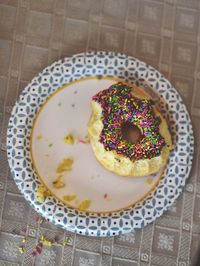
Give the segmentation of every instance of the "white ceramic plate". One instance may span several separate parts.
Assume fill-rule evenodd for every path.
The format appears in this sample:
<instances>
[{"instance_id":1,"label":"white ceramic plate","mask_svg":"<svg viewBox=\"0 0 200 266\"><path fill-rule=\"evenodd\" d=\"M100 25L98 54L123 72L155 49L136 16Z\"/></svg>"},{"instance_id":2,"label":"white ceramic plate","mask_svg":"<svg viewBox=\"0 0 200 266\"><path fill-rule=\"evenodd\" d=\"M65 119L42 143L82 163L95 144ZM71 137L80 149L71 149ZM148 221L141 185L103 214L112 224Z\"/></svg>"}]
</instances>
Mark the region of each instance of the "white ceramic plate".
<instances>
[{"instance_id":1,"label":"white ceramic plate","mask_svg":"<svg viewBox=\"0 0 200 266\"><path fill-rule=\"evenodd\" d=\"M134 58L111 52L92 52L84 54L80 54L59 61L48 67L31 82L23 91L13 110L8 129L8 158L12 173L18 186L27 199L36 210L55 224L72 231L87 235L106 236L114 235L130 231L144 226L154 220L170 207L181 192L191 167L193 152L193 134L189 115L179 95L169 82L155 69ZM163 175L162 171L153 176L136 178L120 177L105 170L96 160L89 144L84 141L87 133L87 124L90 114L90 99L97 92L116 82L116 80L123 80L131 84L135 83L145 88L160 105L161 110L168 121L175 146ZM74 162L71 171L63 172L62 181L65 187L57 189L52 185L58 176L56 172L57 166L66 158L72 158ZM44 184L52 192L51 196L46 197L42 203L37 201L37 191ZM69 134L75 136L77 142L73 145L67 145L64 141L64 137ZM86 212L77 210L79 204L88 199L90 204ZM75 199L67 203L63 201L65 195L76 195Z\"/></svg>"}]
</instances>

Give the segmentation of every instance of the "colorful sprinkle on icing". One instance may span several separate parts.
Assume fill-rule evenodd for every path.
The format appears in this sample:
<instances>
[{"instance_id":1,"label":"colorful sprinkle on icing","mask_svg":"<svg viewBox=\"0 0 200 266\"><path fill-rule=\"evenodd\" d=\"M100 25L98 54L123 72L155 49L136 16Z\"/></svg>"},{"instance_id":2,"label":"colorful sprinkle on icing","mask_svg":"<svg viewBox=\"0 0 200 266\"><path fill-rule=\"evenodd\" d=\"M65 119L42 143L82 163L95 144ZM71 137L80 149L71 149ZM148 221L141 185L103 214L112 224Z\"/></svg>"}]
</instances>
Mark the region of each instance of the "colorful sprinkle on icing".
<instances>
[{"instance_id":1,"label":"colorful sprinkle on icing","mask_svg":"<svg viewBox=\"0 0 200 266\"><path fill-rule=\"evenodd\" d=\"M106 150L115 150L119 154L121 154L129 158L133 161L141 159L149 159L160 155L163 146L166 144L164 139L159 132L160 118L155 115L152 104L152 101L147 99L139 99L131 94L132 89L127 85L120 82L115 84L93 96L92 100L98 102L102 108L102 118L103 128L99 140L104 146ZM136 143L132 143L131 141L124 139L122 132L122 126L124 123L128 123L139 128L142 138Z\"/></svg>"}]
</instances>

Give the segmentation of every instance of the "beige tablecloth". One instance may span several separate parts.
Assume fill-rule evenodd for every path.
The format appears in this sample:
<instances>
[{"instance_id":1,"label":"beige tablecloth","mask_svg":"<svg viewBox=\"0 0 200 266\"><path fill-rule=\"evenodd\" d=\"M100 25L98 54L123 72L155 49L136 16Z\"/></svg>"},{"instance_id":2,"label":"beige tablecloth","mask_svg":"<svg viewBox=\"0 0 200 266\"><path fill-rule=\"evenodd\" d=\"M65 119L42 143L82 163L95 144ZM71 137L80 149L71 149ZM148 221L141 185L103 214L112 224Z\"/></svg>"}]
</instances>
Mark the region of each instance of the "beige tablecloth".
<instances>
[{"instance_id":1,"label":"beige tablecloth","mask_svg":"<svg viewBox=\"0 0 200 266\"><path fill-rule=\"evenodd\" d=\"M200 0L194 0L60 0L0 0L0 135L0 265L27 265L46 266L61 265L88 266L111 265L134 266L138 265L179 266L194 265L197 254L197 248L200 241L200 176L198 168L200 135ZM6 155L6 129L11 110L16 98L28 82L42 69L56 60L88 49L99 50L111 50L123 52L143 60L159 69L174 85L180 93L191 115L194 127L195 137L195 152L193 166L189 179L183 193L171 210L166 213L152 224L137 232L111 238L101 239L76 235L62 230L40 219L36 212L32 210L18 190L9 171ZM41 235L51 239L56 239L56 243L49 247L43 248L42 253L35 258L31 255ZM19 247L23 248L25 253L20 253Z\"/></svg>"}]
</instances>

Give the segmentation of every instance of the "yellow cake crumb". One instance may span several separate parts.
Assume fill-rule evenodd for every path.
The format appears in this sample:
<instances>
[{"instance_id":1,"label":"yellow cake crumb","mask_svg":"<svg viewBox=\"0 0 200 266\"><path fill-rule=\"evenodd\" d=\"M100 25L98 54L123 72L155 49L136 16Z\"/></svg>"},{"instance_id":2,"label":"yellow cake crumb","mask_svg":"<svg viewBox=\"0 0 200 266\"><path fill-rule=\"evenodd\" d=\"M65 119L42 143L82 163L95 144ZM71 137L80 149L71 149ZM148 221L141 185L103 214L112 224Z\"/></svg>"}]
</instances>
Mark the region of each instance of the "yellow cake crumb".
<instances>
[{"instance_id":1,"label":"yellow cake crumb","mask_svg":"<svg viewBox=\"0 0 200 266\"><path fill-rule=\"evenodd\" d=\"M39 223L39 224L43 224L45 222L45 218L41 217L40 216Z\"/></svg>"},{"instance_id":2,"label":"yellow cake crumb","mask_svg":"<svg viewBox=\"0 0 200 266\"><path fill-rule=\"evenodd\" d=\"M38 190L36 194L37 201L41 203L44 202L45 198L45 193L46 189L44 187L40 187L39 189L38 187Z\"/></svg>"},{"instance_id":3,"label":"yellow cake crumb","mask_svg":"<svg viewBox=\"0 0 200 266\"><path fill-rule=\"evenodd\" d=\"M67 202L73 201L76 197L76 195L72 194L74 195L67 195L63 196L64 201L69 201Z\"/></svg>"},{"instance_id":4,"label":"yellow cake crumb","mask_svg":"<svg viewBox=\"0 0 200 266\"><path fill-rule=\"evenodd\" d=\"M50 195L50 193L45 187L41 186L42 187L39 187L36 193L36 197L38 202L43 203L46 197Z\"/></svg>"},{"instance_id":5,"label":"yellow cake crumb","mask_svg":"<svg viewBox=\"0 0 200 266\"><path fill-rule=\"evenodd\" d=\"M151 185L153 181L153 179L152 178L148 178L147 180L146 178L146 183L147 185Z\"/></svg>"},{"instance_id":6,"label":"yellow cake crumb","mask_svg":"<svg viewBox=\"0 0 200 266\"><path fill-rule=\"evenodd\" d=\"M60 180L64 177L61 175L60 176L59 175L55 181L53 181L53 184L54 188L58 189L61 188L65 187L65 184Z\"/></svg>"},{"instance_id":7,"label":"yellow cake crumb","mask_svg":"<svg viewBox=\"0 0 200 266\"><path fill-rule=\"evenodd\" d=\"M71 134L70 134L64 137L64 143L69 145L73 145L75 143L75 139L73 135Z\"/></svg>"},{"instance_id":8,"label":"yellow cake crumb","mask_svg":"<svg viewBox=\"0 0 200 266\"><path fill-rule=\"evenodd\" d=\"M73 164L73 160L68 158L69 159L65 159L60 163L59 164L56 171L58 173L63 173L63 172L71 170L71 168Z\"/></svg>"},{"instance_id":9,"label":"yellow cake crumb","mask_svg":"<svg viewBox=\"0 0 200 266\"><path fill-rule=\"evenodd\" d=\"M37 140L41 140L42 139L42 135L41 134L36 137Z\"/></svg>"},{"instance_id":10,"label":"yellow cake crumb","mask_svg":"<svg viewBox=\"0 0 200 266\"><path fill-rule=\"evenodd\" d=\"M65 185L62 181L56 180L57 181L53 181L53 184L54 188L58 189L61 188L65 187Z\"/></svg>"},{"instance_id":11,"label":"yellow cake crumb","mask_svg":"<svg viewBox=\"0 0 200 266\"><path fill-rule=\"evenodd\" d=\"M91 200L85 199L87 200L84 200L80 203L78 207L80 211L81 210L83 211L86 210L90 207L91 203Z\"/></svg>"}]
</instances>

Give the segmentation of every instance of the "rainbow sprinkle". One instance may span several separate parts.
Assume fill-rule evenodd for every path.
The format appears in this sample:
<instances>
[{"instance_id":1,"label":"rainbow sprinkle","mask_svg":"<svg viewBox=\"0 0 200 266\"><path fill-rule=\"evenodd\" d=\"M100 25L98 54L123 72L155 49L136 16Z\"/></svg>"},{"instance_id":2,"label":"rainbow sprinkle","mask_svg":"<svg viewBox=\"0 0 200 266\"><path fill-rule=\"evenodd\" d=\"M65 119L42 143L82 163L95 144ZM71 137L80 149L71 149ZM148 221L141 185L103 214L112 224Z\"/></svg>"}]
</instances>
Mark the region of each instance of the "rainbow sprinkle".
<instances>
[{"instance_id":1,"label":"rainbow sprinkle","mask_svg":"<svg viewBox=\"0 0 200 266\"><path fill-rule=\"evenodd\" d=\"M131 93L132 89L125 84L119 82L102 91L95 95L92 99L100 104L102 108L102 116L103 128L99 140L104 146L106 150L115 150L119 154L121 154L129 158L133 161L141 159L149 159L160 155L163 146L166 144L164 138L160 135L159 131L160 117L156 116L154 112L151 100L134 97ZM134 126L136 126L140 129L142 136L141 140L135 144L123 138L122 129L122 124L129 123Z\"/></svg>"}]
</instances>

